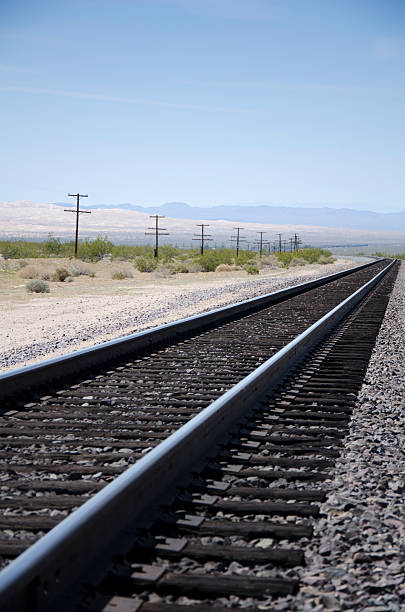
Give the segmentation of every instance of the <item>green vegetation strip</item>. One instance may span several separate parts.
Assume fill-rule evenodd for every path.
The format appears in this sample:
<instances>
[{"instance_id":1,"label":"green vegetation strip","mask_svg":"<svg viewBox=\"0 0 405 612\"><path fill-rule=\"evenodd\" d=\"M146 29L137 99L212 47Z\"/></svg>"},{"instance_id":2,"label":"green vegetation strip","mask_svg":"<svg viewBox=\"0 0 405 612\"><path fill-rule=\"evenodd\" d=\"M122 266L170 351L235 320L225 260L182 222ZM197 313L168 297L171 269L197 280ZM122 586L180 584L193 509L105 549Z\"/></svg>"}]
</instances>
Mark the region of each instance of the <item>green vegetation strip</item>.
<instances>
[{"instance_id":1,"label":"green vegetation strip","mask_svg":"<svg viewBox=\"0 0 405 612\"><path fill-rule=\"evenodd\" d=\"M154 259L154 249L150 246L114 245L107 237L99 235L95 240L85 239L79 243L78 254L78 259L89 262L96 262L108 256L117 261L127 261L132 262L138 271L147 273L160 269L164 275L193 272L233 271L239 269L244 269L250 274L258 274L260 268L271 268L297 266L314 263L330 264L333 260L330 252L319 248L305 248L292 252L279 252L271 253L267 250L263 250L263 256L259 257L258 253L246 250L240 250L237 257L235 250L228 248L209 248L201 255L198 249L177 248L171 245L161 246L159 250L159 257ZM0 241L0 253L5 260L13 259L62 258L73 258L74 252L74 241L64 242L50 234L46 240L42 242L19 240L8 240ZM124 277L122 272L118 278Z\"/></svg>"}]
</instances>

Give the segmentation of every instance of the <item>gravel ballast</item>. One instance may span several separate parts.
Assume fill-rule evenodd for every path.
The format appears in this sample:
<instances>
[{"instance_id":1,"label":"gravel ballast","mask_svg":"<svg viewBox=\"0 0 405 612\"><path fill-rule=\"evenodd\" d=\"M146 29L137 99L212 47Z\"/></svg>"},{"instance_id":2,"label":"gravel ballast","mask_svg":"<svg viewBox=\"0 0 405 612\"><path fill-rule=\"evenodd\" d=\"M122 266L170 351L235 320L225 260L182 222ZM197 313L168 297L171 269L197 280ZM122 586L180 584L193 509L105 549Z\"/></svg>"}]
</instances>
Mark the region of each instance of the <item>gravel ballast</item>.
<instances>
[{"instance_id":1,"label":"gravel ballast","mask_svg":"<svg viewBox=\"0 0 405 612\"><path fill-rule=\"evenodd\" d=\"M405 612L405 550L404 459L405 425L404 396L405 362L404 334L405 324L405 266L402 264L368 368L365 381L361 390L341 457L337 461L330 487L331 493L321 508L322 518L315 523L315 533L306 556L308 566L301 571L302 588L296 602L279 609L302 611L340 610L370 612Z\"/></svg>"}]
</instances>

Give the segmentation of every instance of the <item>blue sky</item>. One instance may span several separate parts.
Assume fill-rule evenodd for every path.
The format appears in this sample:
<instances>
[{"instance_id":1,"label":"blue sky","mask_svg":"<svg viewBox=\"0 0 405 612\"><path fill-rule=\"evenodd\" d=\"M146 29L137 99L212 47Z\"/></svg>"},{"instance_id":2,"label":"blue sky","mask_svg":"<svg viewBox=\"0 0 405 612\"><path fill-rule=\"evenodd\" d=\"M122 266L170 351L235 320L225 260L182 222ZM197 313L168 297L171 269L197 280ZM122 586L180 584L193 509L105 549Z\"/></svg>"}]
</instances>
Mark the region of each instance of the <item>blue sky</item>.
<instances>
[{"instance_id":1,"label":"blue sky","mask_svg":"<svg viewBox=\"0 0 405 612\"><path fill-rule=\"evenodd\" d=\"M185 201L192 205L247 204L325 205L382 211L405 210L405 2L401 0L62 0L2 0L0 6L1 200L65 201L67 192L88 193L90 202L155 205L170 201Z\"/></svg>"}]
</instances>

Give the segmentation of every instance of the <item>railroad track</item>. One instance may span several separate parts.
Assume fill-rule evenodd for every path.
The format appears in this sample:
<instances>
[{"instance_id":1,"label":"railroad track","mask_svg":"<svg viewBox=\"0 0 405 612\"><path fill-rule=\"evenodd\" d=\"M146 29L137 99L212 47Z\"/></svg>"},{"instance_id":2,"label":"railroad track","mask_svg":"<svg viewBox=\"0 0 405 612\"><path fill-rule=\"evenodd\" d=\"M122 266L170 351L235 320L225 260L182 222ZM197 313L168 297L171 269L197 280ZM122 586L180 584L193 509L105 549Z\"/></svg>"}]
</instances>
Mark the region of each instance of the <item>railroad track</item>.
<instances>
[{"instance_id":1,"label":"railroad track","mask_svg":"<svg viewBox=\"0 0 405 612\"><path fill-rule=\"evenodd\" d=\"M173 324L0 377L3 412L1 420L0 553L5 564L29 548L0 574L0 601L6 610L62 610L62 598L66 609L141 611L183 610L190 597L197 612L243 602L252 609L277 597L290 597L299 586L294 568L303 563L305 542L311 535L310 517L316 517L325 494L324 485L348 426L351 413L386 306L395 271L386 260L338 275ZM77 512L61 522L75 508ZM82 584L94 585L86 591Z\"/></svg>"}]
</instances>

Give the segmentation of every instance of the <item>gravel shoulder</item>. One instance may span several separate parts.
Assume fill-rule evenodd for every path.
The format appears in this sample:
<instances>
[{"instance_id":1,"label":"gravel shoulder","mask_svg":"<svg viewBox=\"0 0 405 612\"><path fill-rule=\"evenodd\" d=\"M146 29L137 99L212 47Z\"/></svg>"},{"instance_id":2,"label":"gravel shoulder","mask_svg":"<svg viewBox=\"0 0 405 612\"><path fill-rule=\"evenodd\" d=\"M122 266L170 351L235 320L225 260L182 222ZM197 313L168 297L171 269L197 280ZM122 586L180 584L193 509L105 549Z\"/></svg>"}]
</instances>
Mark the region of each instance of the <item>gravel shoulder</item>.
<instances>
[{"instance_id":1,"label":"gravel shoulder","mask_svg":"<svg viewBox=\"0 0 405 612\"><path fill-rule=\"evenodd\" d=\"M274 291L358 265L368 260L357 261L346 258L327 265L315 264L289 270L278 269L267 272L262 271L260 276L248 277L245 272L233 273L206 273L177 275L167 279L154 278L150 275L141 275L144 279L117 281L80 278L81 285L76 282L67 285L61 282L51 294L38 294L24 295L23 287L15 288L15 299L11 291L4 292L0 325L0 371L5 371L61 355L125 335L269 292Z\"/></svg>"},{"instance_id":2,"label":"gravel shoulder","mask_svg":"<svg viewBox=\"0 0 405 612\"><path fill-rule=\"evenodd\" d=\"M301 572L303 585L294 611L340 610L370 612L405 612L405 522L404 489L405 459L403 450L405 441L405 351L404 340L405 318L405 265L402 264L368 368L365 381L360 393L342 455L337 462L330 488L332 492L320 509L325 518L317 521L307 557L307 567Z\"/></svg>"}]
</instances>

